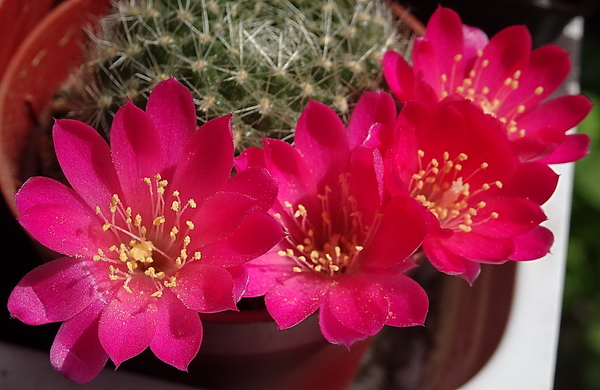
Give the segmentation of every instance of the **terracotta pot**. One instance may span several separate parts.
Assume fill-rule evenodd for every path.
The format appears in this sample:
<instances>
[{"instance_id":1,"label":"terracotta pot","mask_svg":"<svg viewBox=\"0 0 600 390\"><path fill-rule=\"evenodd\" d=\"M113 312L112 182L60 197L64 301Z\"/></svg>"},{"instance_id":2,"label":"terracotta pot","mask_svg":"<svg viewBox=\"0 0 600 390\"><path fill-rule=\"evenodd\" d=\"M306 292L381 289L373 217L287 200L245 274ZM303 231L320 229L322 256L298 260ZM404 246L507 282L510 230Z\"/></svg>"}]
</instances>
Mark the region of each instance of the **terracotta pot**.
<instances>
[{"instance_id":1,"label":"terracotta pot","mask_svg":"<svg viewBox=\"0 0 600 390\"><path fill-rule=\"evenodd\" d=\"M2 45L0 48L0 76L1 76L12 55L25 37L51 8L54 0L21 1L5 0L0 0L0 35L2 38Z\"/></svg>"},{"instance_id":2,"label":"terracotta pot","mask_svg":"<svg viewBox=\"0 0 600 390\"><path fill-rule=\"evenodd\" d=\"M13 46L22 40L17 49L7 50L4 45L1 54L14 52L0 79L0 166L0 186L10 209L16 214L13 195L24 179L32 175L36 163L35 156L29 145L35 145L34 139L39 136L40 130L38 120L47 109L51 97L57 89L67 78L73 69L81 63L81 47L84 36L83 26L87 26L106 10L110 0L68 0L61 3L40 21L32 31L23 39L23 32L32 27L49 8L50 1L44 0L29 1L25 2L4 0L0 8L0 29L7 29L14 24L8 19L17 18L13 29L6 33ZM26 13L33 9L31 16Z\"/></svg>"},{"instance_id":3,"label":"terracotta pot","mask_svg":"<svg viewBox=\"0 0 600 390\"><path fill-rule=\"evenodd\" d=\"M204 331L203 342L199 353L189 366L187 373L179 371L159 361L149 352L123 363L121 368L211 390L346 390L355 376L364 353L371 343L371 339L356 343L348 350L345 346L331 344L324 339L318 325L318 315L313 315L294 327L279 331L266 310L251 310L239 312L226 312L211 314L201 314Z\"/></svg>"}]
</instances>

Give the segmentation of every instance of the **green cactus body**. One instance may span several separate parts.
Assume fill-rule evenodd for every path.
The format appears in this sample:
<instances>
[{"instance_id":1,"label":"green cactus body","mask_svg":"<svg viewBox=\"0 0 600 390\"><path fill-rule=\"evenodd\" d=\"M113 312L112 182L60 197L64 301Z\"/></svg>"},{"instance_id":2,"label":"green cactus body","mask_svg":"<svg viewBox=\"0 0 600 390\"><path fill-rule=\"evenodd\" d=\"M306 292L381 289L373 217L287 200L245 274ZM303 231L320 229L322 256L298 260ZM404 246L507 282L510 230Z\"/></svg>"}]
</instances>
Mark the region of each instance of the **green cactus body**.
<instances>
[{"instance_id":1,"label":"green cactus body","mask_svg":"<svg viewBox=\"0 0 600 390\"><path fill-rule=\"evenodd\" d=\"M411 33L394 19L388 6L381 0L250 0L225 1L204 0L123 0L114 3L113 11L101 20L99 31L91 35L86 62L65 87L72 111L69 115L107 132L115 110L129 99L143 108L149 92L160 81L173 75L192 90L197 108L199 123L234 111L234 131L237 150L260 143L261 135L291 140L295 124L301 111L310 99L320 101L330 106L344 118L360 92L379 88L381 81L381 57L389 48L405 54L408 49Z\"/></svg>"}]
</instances>

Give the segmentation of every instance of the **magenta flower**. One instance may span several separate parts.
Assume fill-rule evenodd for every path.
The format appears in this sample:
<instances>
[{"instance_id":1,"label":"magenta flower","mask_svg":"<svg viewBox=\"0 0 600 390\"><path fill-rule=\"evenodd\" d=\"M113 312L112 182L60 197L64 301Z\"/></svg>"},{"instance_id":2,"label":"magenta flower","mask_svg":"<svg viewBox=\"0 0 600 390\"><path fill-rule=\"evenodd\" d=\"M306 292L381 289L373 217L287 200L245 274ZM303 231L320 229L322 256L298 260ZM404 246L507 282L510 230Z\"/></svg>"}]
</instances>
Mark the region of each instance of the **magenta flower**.
<instances>
[{"instance_id":1,"label":"magenta flower","mask_svg":"<svg viewBox=\"0 0 600 390\"><path fill-rule=\"evenodd\" d=\"M242 264L266 252L284 236L280 225L266 213L275 199L277 191L276 183L264 169L254 168L230 177L233 161L233 144L229 116L215 119L196 130L195 109L190 92L172 78L157 85L150 96L145 113L129 102L116 113L111 131L111 147L89 126L73 120L57 120L54 129L54 139L59 162L73 190L49 178L35 177L26 182L16 195L20 223L45 246L67 256L38 267L25 276L11 294L8 304L11 315L30 325L63 322L52 347L50 355L52 365L68 378L81 384L93 379L103 367L109 357L117 366L149 347L159 359L184 371L199 349L203 329L198 313L236 309L236 304L246 289L247 277Z\"/></svg>"},{"instance_id":2,"label":"magenta flower","mask_svg":"<svg viewBox=\"0 0 600 390\"><path fill-rule=\"evenodd\" d=\"M264 150L250 147L236 160L236 167L243 170L255 165L266 167L278 181L280 191L271 212L286 229L288 236L270 252L246 265L251 278L246 296L265 296L266 307L281 329L292 327L318 310L320 328L325 338L331 342L348 346L377 333L385 324L393 326L410 326L423 324L428 308L428 300L424 291L418 284L403 273L415 265L407 258L418 248L428 231L425 209L410 197L400 196L389 199L384 195L382 158L377 148L362 145L377 139L377 134L386 132L387 126L373 121L381 119L385 122L396 113L391 96L381 93L365 93L358 104L347 131L333 111L320 103L310 102L298 121L295 136L295 148L280 140L264 139Z\"/></svg>"},{"instance_id":3,"label":"magenta flower","mask_svg":"<svg viewBox=\"0 0 600 390\"><path fill-rule=\"evenodd\" d=\"M482 113L480 109L469 101L461 100L433 108L417 102L408 102L399 116L396 137L386 157L386 185L391 194L408 193L429 210L432 227L437 225L421 245L428 260L441 272L461 276L471 282L478 276L481 263L502 263L508 260L530 260L546 255L553 241L552 232L538 225L546 219L540 206L551 196L559 178L547 165L539 162L520 163L498 120Z\"/></svg>"},{"instance_id":4,"label":"magenta flower","mask_svg":"<svg viewBox=\"0 0 600 390\"><path fill-rule=\"evenodd\" d=\"M397 53L390 51L384 56L383 63L385 79L396 96L403 103L413 99L430 105L445 98L465 98L476 103L487 113L497 118L504 124L507 136L519 150L520 159L526 161L542 159L545 163L559 163L577 160L588 153L589 137L583 134L564 134L581 121L591 110L591 102L584 95L568 95L544 101L565 79L570 69L569 54L556 45L548 45L531 51L531 37L525 26L511 26L501 31L489 40L481 30L463 25L459 16L451 9L439 7L432 16L427 26L425 37L415 39L412 57L412 67Z\"/></svg>"}]
</instances>

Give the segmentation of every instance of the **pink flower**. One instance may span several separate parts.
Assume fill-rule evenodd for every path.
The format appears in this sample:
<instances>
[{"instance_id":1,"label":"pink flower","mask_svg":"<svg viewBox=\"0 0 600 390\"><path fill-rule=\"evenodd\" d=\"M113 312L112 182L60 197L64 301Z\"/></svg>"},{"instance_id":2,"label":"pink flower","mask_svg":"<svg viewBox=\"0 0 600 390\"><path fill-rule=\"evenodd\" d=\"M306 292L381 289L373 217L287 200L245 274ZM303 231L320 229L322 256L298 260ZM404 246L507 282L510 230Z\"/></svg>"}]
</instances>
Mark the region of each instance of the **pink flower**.
<instances>
[{"instance_id":1,"label":"pink flower","mask_svg":"<svg viewBox=\"0 0 600 390\"><path fill-rule=\"evenodd\" d=\"M567 52L554 45L548 45L531 51L531 37L525 26L511 26L501 31L489 40L481 30L463 25L459 16L451 9L439 7L432 16L427 26L425 36L415 40L412 56L412 67L397 53L390 51L384 56L383 63L385 79L396 96L403 103L412 99L431 105L444 98L465 98L476 103L487 113L497 118L504 124L507 136L519 150L521 161L538 160L548 163L559 163L578 160L588 153L589 137L583 134L564 134L578 123L591 111L591 102L584 95L570 95L544 101L564 80L569 72L570 62Z\"/></svg>"},{"instance_id":2,"label":"pink flower","mask_svg":"<svg viewBox=\"0 0 600 390\"><path fill-rule=\"evenodd\" d=\"M109 357L117 366L149 347L159 359L184 371L199 349L203 329L197 312L212 312L233 309L247 287L247 277L242 264L266 252L284 236L279 224L266 214L277 194L276 184L264 169L252 168L230 178L233 160L233 144L229 116L218 118L196 130L195 110L190 91L172 78L157 85L150 96L145 113L129 102L116 113L111 131L111 147L89 126L73 120L57 120L54 129L54 139L59 162L73 190L49 178L35 177L26 182L16 195L20 223L45 246L67 256L38 267L25 276L11 294L8 304L11 315L30 325L63 322L52 347L50 355L52 365L68 378L79 383L86 383L97 375Z\"/></svg>"},{"instance_id":3,"label":"pink flower","mask_svg":"<svg viewBox=\"0 0 600 390\"><path fill-rule=\"evenodd\" d=\"M390 96L382 93L367 93L361 98L347 130L332 110L320 103L310 102L298 121L295 136L295 147L278 140L264 139L264 149L247 148L236 162L237 169L247 169L251 166L265 166L278 181L280 191L270 213L278 218L288 233L287 238L265 255L247 264L250 282L246 296L265 296L266 307L281 329L292 327L318 310L320 327L325 338L331 342L348 346L377 333L385 324L395 326L410 326L423 324L428 307L428 300L424 291L418 284L402 273L415 266L408 258L419 246L428 231L425 209L410 197L400 196L389 199L384 195L382 158L377 148L363 146L365 138L371 133L367 143L377 138L376 134L387 127L373 121L394 118L395 109Z\"/></svg>"},{"instance_id":4,"label":"pink flower","mask_svg":"<svg viewBox=\"0 0 600 390\"><path fill-rule=\"evenodd\" d=\"M461 276L471 282L478 276L481 263L502 263L508 260L528 260L538 258L547 253L553 241L552 232L538 225L546 219L540 206L551 196L559 178L547 165L539 162L520 163L498 120L482 113L478 107L465 99L433 108L417 102L407 102L399 117L396 137L386 157L386 185L392 195L407 192L429 210L432 227L437 225L421 245L428 260L441 272Z\"/></svg>"}]
</instances>

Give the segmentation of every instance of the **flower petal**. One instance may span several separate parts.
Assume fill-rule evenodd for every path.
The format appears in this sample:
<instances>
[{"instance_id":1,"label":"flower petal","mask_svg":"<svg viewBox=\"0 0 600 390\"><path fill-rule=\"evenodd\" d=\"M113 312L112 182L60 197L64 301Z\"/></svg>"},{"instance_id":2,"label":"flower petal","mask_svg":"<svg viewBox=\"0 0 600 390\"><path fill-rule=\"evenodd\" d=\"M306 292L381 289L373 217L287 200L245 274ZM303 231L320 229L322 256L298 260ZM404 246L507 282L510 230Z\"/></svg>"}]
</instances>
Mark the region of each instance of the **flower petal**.
<instances>
[{"instance_id":1,"label":"flower petal","mask_svg":"<svg viewBox=\"0 0 600 390\"><path fill-rule=\"evenodd\" d=\"M587 134L570 134L565 137L564 141L559 144L550 154L536 161L546 164L556 164L576 161L586 156L591 151L589 151L591 140Z\"/></svg>"},{"instance_id":2,"label":"flower petal","mask_svg":"<svg viewBox=\"0 0 600 390\"><path fill-rule=\"evenodd\" d=\"M366 339L369 335L351 329L340 323L332 313L328 302L326 302L319 311L319 323L321 331L326 340L332 343L345 345L349 349L355 342Z\"/></svg>"},{"instance_id":3,"label":"flower petal","mask_svg":"<svg viewBox=\"0 0 600 390\"><path fill-rule=\"evenodd\" d=\"M472 232L492 238L507 238L522 234L532 229L547 219L542 209L537 203L527 199L519 197L505 197L486 200L486 206L478 211L477 217L474 221ZM497 218L489 218L492 211L497 213ZM478 223L480 217L482 222Z\"/></svg>"},{"instance_id":4,"label":"flower petal","mask_svg":"<svg viewBox=\"0 0 600 390\"><path fill-rule=\"evenodd\" d=\"M253 214L241 222L235 231L230 235L224 239L205 246L201 250L203 263L208 264L220 265L228 267L243 264L265 253L284 238L285 235L280 224L270 216L263 214Z\"/></svg>"},{"instance_id":5,"label":"flower petal","mask_svg":"<svg viewBox=\"0 0 600 390\"><path fill-rule=\"evenodd\" d=\"M513 238L513 241L515 245L515 251L511 254L510 259L519 261L526 260L531 260L538 259L548 254L554 241L554 237L551 231L544 227L539 226L523 234Z\"/></svg>"},{"instance_id":6,"label":"flower petal","mask_svg":"<svg viewBox=\"0 0 600 390\"><path fill-rule=\"evenodd\" d=\"M479 234L458 232L454 234L451 238L443 242L444 247L449 251L470 260L477 260L478 262L495 263L501 264L506 261L514 250L514 244L511 238L501 238L484 236Z\"/></svg>"},{"instance_id":7,"label":"flower petal","mask_svg":"<svg viewBox=\"0 0 600 390\"><path fill-rule=\"evenodd\" d=\"M390 89L397 99L403 104L409 100L413 100L415 95L415 82L413 70L401 55L389 49L385 54L382 60L382 65L385 79Z\"/></svg>"},{"instance_id":8,"label":"flower petal","mask_svg":"<svg viewBox=\"0 0 600 390\"><path fill-rule=\"evenodd\" d=\"M416 72L423 70L424 79L437 90L439 90L440 78L441 73L449 76L455 72L457 74L463 74L465 61L462 61L463 47L463 35L462 22L458 14L454 11L448 8L438 7L429 20L426 28L425 39L430 42L435 49L436 60L437 64L437 72L432 72L431 69L425 69L415 60L415 68ZM461 56L460 60L456 61L457 54Z\"/></svg>"},{"instance_id":9,"label":"flower petal","mask_svg":"<svg viewBox=\"0 0 600 390\"><path fill-rule=\"evenodd\" d=\"M98 332L99 339L106 352L117 367L124 361L138 355L148 347L154 336L156 327L157 315L156 299L147 294L141 294L137 288L131 288L135 293L130 293L122 289L118 289L118 297L110 301L100 317Z\"/></svg>"},{"instance_id":10,"label":"flower petal","mask_svg":"<svg viewBox=\"0 0 600 390\"><path fill-rule=\"evenodd\" d=\"M471 261L460 255L453 253L445 248L442 241L430 238L423 243L423 249L429 262L439 271L449 275L457 275L462 277L472 284L479 274L481 268L479 263Z\"/></svg>"},{"instance_id":11,"label":"flower petal","mask_svg":"<svg viewBox=\"0 0 600 390\"><path fill-rule=\"evenodd\" d=\"M189 89L172 77L171 78L159 83L155 86L148 99L146 107L146 112L157 128L160 141L157 145L163 150L164 162L165 167L175 166L184 150L185 146L196 129L196 111L192 95Z\"/></svg>"},{"instance_id":12,"label":"flower petal","mask_svg":"<svg viewBox=\"0 0 600 390\"><path fill-rule=\"evenodd\" d=\"M423 241L429 230L427 222L427 210L413 198L398 196L391 199L385 206L382 212L383 216L370 244L365 248L362 254L363 264L370 267L389 267L402 262L415 251Z\"/></svg>"},{"instance_id":13,"label":"flower petal","mask_svg":"<svg viewBox=\"0 0 600 390\"><path fill-rule=\"evenodd\" d=\"M256 297L264 295L277 283L294 276L293 266L290 262L289 258L278 255L279 244L275 249L244 265L249 275L249 281L248 288L243 297Z\"/></svg>"},{"instance_id":14,"label":"flower petal","mask_svg":"<svg viewBox=\"0 0 600 390\"><path fill-rule=\"evenodd\" d=\"M323 303L331 283L328 279L315 274L308 272L296 273L295 275L276 284L269 290L265 296L265 303L269 312L277 324L279 329L287 329L297 324L315 312Z\"/></svg>"},{"instance_id":15,"label":"flower petal","mask_svg":"<svg viewBox=\"0 0 600 390\"><path fill-rule=\"evenodd\" d=\"M356 200L357 208L361 210L363 221L374 221L376 213L380 210L384 198L383 177L383 161L377 149L358 147L351 152L351 162L349 180L349 187L351 194Z\"/></svg>"},{"instance_id":16,"label":"flower petal","mask_svg":"<svg viewBox=\"0 0 600 390\"><path fill-rule=\"evenodd\" d=\"M310 101L302 113L297 123L294 140L296 148L306 161L310 161L309 169L315 177L316 181L321 185L337 182L341 173L347 171L349 160L349 148L346 130L342 122L332 109L321 103L314 101Z\"/></svg>"},{"instance_id":17,"label":"flower petal","mask_svg":"<svg viewBox=\"0 0 600 390\"><path fill-rule=\"evenodd\" d=\"M189 141L179 161L173 180L173 186L186 196L192 198L199 203L212 195L223 187L229 178L232 170L234 149L231 125L231 114L207 122L196 131Z\"/></svg>"},{"instance_id":18,"label":"flower petal","mask_svg":"<svg viewBox=\"0 0 600 390\"><path fill-rule=\"evenodd\" d=\"M498 112L499 117L505 116L510 111L514 109L520 104L524 104L527 110L542 101L559 87L570 71L571 65L568 52L556 45L546 45L531 52L528 63L522 70L522 73L518 80L518 87L508 97ZM537 89L541 86L541 90Z\"/></svg>"},{"instance_id":19,"label":"flower petal","mask_svg":"<svg viewBox=\"0 0 600 390\"><path fill-rule=\"evenodd\" d=\"M231 309L236 311L236 301L234 301L234 284L232 276L227 270L222 267L204 264L199 261L191 261L178 271L175 288L173 286L173 291L186 307L197 312L208 313L216 312Z\"/></svg>"},{"instance_id":20,"label":"flower petal","mask_svg":"<svg viewBox=\"0 0 600 390\"><path fill-rule=\"evenodd\" d=\"M295 204L317 194L316 177L312 175L310 170L306 162L298 152L289 144L283 141L271 139L264 139L264 155L266 167L271 175L276 179L279 187L278 198L282 204L285 201Z\"/></svg>"},{"instance_id":21,"label":"flower petal","mask_svg":"<svg viewBox=\"0 0 600 390\"><path fill-rule=\"evenodd\" d=\"M234 164L235 168L238 173L251 167L259 167L266 168L266 164L264 158L264 150L257 147L248 147L241 152L239 156L234 159ZM264 140L265 142L268 140Z\"/></svg>"},{"instance_id":22,"label":"flower petal","mask_svg":"<svg viewBox=\"0 0 600 390\"><path fill-rule=\"evenodd\" d=\"M244 194L232 192L218 192L203 202L191 219L199 222L189 234L194 244L202 246L225 238L234 232L242 221L251 214L258 208L258 201Z\"/></svg>"},{"instance_id":23,"label":"flower petal","mask_svg":"<svg viewBox=\"0 0 600 390\"><path fill-rule=\"evenodd\" d=\"M17 285L10 295L8 302L8 308L11 316L16 317L23 322L30 325L37 325L55 322L65 321L73 317L99 298L95 288L95 281L85 260L68 257L64 257L44 264L29 272Z\"/></svg>"},{"instance_id":24,"label":"flower petal","mask_svg":"<svg viewBox=\"0 0 600 390\"><path fill-rule=\"evenodd\" d=\"M113 243L113 239L102 230L102 223L95 213L73 190L54 180L43 177L35 177L28 180L19 190L15 196L16 204L20 214L19 223L37 240L50 249L66 255L91 257L97 254L97 249L102 247L107 248Z\"/></svg>"},{"instance_id":25,"label":"flower petal","mask_svg":"<svg viewBox=\"0 0 600 390\"><path fill-rule=\"evenodd\" d=\"M143 183L142 178L153 177L157 174L162 174L165 167L161 148L159 147L160 139L155 125L145 112L129 102L120 108L115 115L111 128L110 137L112 159L122 187L127 204L134 205L140 204L134 209L147 209L148 190Z\"/></svg>"},{"instance_id":26,"label":"flower petal","mask_svg":"<svg viewBox=\"0 0 600 390\"><path fill-rule=\"evenodd\" d=\"M108 208L113 194L122 195L118 178L112 162L109 146L96 130L82 122L64 119L56 121L53 130L53 136L56 154L62 170L72 187L87 203L92 210L97 206Z\"/></svg>"},{"instance_id":27,"label":"flower petal","mask_svg":"<svg viewBox=\"0 0 600 390\"><path fill-rule=\"evenodd\" d=\"M389 303L378 285L371 280L364 273L360 275L347 274L337 280L337 283L333 284L329 290L328 299L328 306L332 314L340 323L349 328L358 332L372 336L379 332L385 324L389 311Z\"/></svg>"},{"instance_id":28,"label":"flower petal","mask_svg":"<svg viewBox=\"0 0 600 390\"><path fill-rule=\"evenodd\" d=\"M231 177L224 190L230 192L235 192L246 195L259 201L259 211L266 212L270 209L277 197L278 191L277 183L267 170L259 167L249 167Z\"/></svg>"},{"instance_id":29,"label":"flower petal","mask_svg":"<svg viewBox=\"0 0 600 390\"><path fill-rule=\"evenodd\" d=\"M108 356L101 344L98 335L98 320L106 304L99 299L76 316L62 324L56 336L50 351L50 361L53 367L64 376L78 384L83 384L89 382L100 373L108 360Z\"/></svg>"},{"instance_id":30,"label":"flower petal","mask_svg":"<svg viewBox=\"0 0 600 390\"><path fill-rule=\"evenodd\" d=\"M388 317L386 321L386 325L401 327L423 325L428 311L429 301L426 292L417 282L405 275L395 270L384 270L376 269L369 273L369 278L380 286L382 293L389 302Z\"/></svg>"},{"instance_id":31,"label":"flower petal","mask_svg":"<svg viewBox=\"0 0 600 390\"><path fill-rule=\"evenodd\" d=\"M475 68L480 79L480 83L484 83L489 89L488 96L493 99L505 87L504 83L507 78L512 77L518 71L523 71L527 65L529 59L531 47L531 35L525 26L521 25L508 27L495 34L484 49L483 54L477 61Z\"/></svg>"},{"instance_id":32,"label":"flower petal","mask_svg":"<svg viewBox=\"0 0 600 390\"><path fill-rule=\"evenodd\" d=\"M369 91L362 94L353 110L347 126L349 147L352 149L363 144L369 135L369 131L374 124L382 124L391 134L396 117L396 106L392 97L388 94L384 92L375 92Z\"/></svg>"},{"instance_id":33,"label":"flower petal","mask_svg":"<svg viewBox=\"0 0 600 390\"><path fill-rule=\"evenodd\" d=\"M564 95L541 103L522 115L518 119L518 127L526 130L526 136L537 136L538 132L543 131L548 127L560 129L563 133L572 128L582 121L588 114L591 111L592 105L591 101L585 95Z\"/></svg>"},{"instance_id":34,"label":"flower petal","mask_svg":"<svg viewBox=\"0 0 600 390\"><path fill-rule=\"evenodd\" d=\"M509 197L517 196L532 200L538 204L544 204L554 192L558 183L559 176L549 167L545 164L537 162L520 163L515 173L511 179L502 186L502 196Z\"/></svg>"},{"instance_id":35,"label":"flower petal","mask_svg":"<svg viewBox=\"0 0 600 390\"><path fill-rule=\"evenodd\" d=\"M201 344L203 331L201 322L198 313L185 307L173 293L166 289L158 301L158 315L156 331L150 344L150 348L157 357L164 362L173 366L183 371L187 371L187 367L191 361L197 354Z\"/></svg>"}]
</instances>

